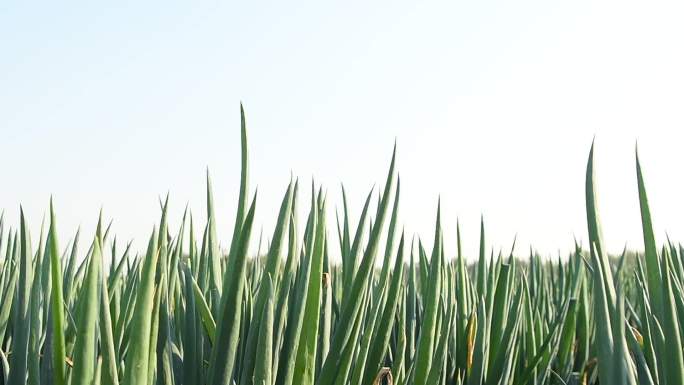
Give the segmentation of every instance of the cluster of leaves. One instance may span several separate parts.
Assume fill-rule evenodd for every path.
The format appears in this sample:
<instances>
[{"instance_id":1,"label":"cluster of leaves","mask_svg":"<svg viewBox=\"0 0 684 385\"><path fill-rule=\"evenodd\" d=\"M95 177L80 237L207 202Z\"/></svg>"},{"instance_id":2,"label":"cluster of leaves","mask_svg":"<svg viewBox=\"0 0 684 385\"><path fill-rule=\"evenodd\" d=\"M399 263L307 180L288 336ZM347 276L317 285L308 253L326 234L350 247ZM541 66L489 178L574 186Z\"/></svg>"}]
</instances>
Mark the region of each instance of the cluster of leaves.
<instances>
[{"instance_id":1,"label":"cluster of leaves","mask_svg":"<svg viewBox=\"0 0 684 385\"><path fill-rule=\"evenodd\" d=\"M644 255L623 255L617 262L609 260L602 243L593 178L593 147L587 165L586 196L590 249L585 253L578 245L567 261L547 261L532 253L524 263L510 254L487 252L484 223L481 225L479 260L469 265L461 252L460 230L456 235L457 255L449 259L444 253L439 204L431 250L418 239L406 242L397 225L400 184L394 168L394 155L373 216L372 191L366 199L355 227L350 221L345 197L343 214L337 220L337 239L331 242L327 230L325 193L312 187L310 208L300 237L297 224L298 182L291 182L285 192L266 254L248 257L257 195L249 199L246 131L243 112L241 133L242 151L241 184L235 224L228 254L223 256L218 245L211 184L207 179L207 220L200 238L196 238L192 216L185 213L178 230L172 234L167 223L168 198L144 254L134 255L129 244L122 253L101 220L83 258L79 253L79 233L65 249L59 248L54 210L50 204L49 231L41 235L35 253L23 213L18 228L6 231L0 222L0 325L0 384L110 385L165 384L257 385L434 384L681 384L684 378L681 335L684 331L683 250L669 243L659 251L656 247L642 174L637 158L637 176L645 244ZM333 244L340 246L341 263L330 262L329 251Z\"/></svg>"}]
</instances>

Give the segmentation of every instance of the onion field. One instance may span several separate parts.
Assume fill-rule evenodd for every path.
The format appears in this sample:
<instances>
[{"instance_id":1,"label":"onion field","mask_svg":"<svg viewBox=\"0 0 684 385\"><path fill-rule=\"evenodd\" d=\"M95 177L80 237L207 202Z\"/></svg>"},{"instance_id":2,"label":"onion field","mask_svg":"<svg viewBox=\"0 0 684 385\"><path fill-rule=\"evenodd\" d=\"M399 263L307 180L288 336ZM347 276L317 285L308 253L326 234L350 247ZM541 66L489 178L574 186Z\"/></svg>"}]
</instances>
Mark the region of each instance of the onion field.
<instances>
[{"instance_id":1,"label":"onion field","mask_svg":"<svg viewBox=\"0 0 684 385\"><path fill-rule=\"evenodd\" d=\"M402 385L683 384L684 284L684 250L676 243L656 244L645 184L637 156L635 178L643 229L643 250L610 257L604 248L594 183L593 145L586 166L585 194L588 244L578 245L561 260L511 253L492 253L481 224L479 255L462 256L460 234L443 235L438 201L433 236L425 240L400 232L401 188L392 152L384 184L369 192L364 202L327 202L324 188L292 182L285 187L276 222L264 253L251 256L258 199L248 180L247 130L243 111L241 127L241 184L232 234L217 234L211 183L207 180L207 223L194 223L189 213L169 213L163 200L158 223L143 251L116 241L106 222L74 235L72 240L58 239L58 218L51 202L41 234L29 234L28 218L0 218L0 385L233 385L359 385L392 384ZM340 216L328 218L326 206L340 206ZM353 204L362 211L358 218L350 218L347 207ZM458 245L456 255L444 253L444 242ZM219 239L231 240L225 253L219 249Z\"/></svg>"}]
</instances>

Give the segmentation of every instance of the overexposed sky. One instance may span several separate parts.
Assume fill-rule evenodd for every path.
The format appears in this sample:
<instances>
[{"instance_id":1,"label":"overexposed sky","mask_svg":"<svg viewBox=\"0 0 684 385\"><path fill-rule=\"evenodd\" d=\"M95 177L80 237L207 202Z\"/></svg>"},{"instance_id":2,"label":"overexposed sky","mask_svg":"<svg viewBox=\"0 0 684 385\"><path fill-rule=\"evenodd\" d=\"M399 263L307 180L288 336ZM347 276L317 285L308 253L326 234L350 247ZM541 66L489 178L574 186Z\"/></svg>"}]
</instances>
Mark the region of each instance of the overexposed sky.
<instances>
[{"instance_id":1,"label":"overexposed sky","mask_svg":"<svg viewBox=\"0 0 684 385\"><path fill-rule=\"evenodd\" d=\"M629 1L389 1L191 2L127 1L104 5L89 2L24 2L11 0L0 3L0 207L13 225L17 223L19 203L23 204L35 229L53 193L64 245L80 223L90 238L101 205L120 239L134 238L140 248L159 213L158 196L171 192L171 217L175 229L188 201L198 222L204 222L204 179L207 166L213 175L221 241L229 242L239 179L239 101L244 103L248 118L252 192L258 184L257 226L270 234L281 197L291 174L301 177L306 194L312 177L327 188L331 207L341 207L339 185L344 181L355 217L370 187L383 181L395 138L398 145L398 167L402 182L401 221L407 231L431 239L437 198L441 195L447 252L455 251L455 223L461 218L466 253L476 254L480 213L485 215L490 245L507 249L517 232L519 254L525 255L529 245L549 256L571 248L574 236L585 240L584 173L590 142L595 135L600 212L609 251L618 252L625 245L642 248L634 162L635 141L639 144L658 241L684 239L682 186L684 101L684 3ZM337 238L330 216L330 236Z\"/></svg>"}]
</instances>

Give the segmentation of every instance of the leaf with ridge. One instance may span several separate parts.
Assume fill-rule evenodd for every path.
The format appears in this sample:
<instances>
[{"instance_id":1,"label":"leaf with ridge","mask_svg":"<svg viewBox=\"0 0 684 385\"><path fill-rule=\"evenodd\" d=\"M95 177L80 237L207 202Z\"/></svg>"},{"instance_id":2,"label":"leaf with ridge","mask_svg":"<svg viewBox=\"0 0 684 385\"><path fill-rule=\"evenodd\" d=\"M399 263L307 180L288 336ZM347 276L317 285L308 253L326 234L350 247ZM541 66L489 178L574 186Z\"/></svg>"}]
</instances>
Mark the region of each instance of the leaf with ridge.
<instances>
[{"instance_id":1,"label":"leaf with ridge","mask_svg":"<svg viewBox=\"0 0 684 385\"><path fill-rule=\"evenodd\" d=\"M222 292L220 311L218 317L216 336L216 342L213 346L209 368L209 383L217 385L228 385L231 381L237 353L237 349L240 332L241 316L239 310L239 303L242 299L246 281L245 274L245 268L247 256L247 250L252 229L256 199L256 193L241 230L239 246L235 250L234 254L229 255L229 266L226 272L223 281L224 288Z\"/></svg>"},{"instance_id":2,"label":"leaf with ridge","mask_svg":"<svg viewBox=\"0 0 684 385\"><path fill-rule=\"evenodd\" d=\"M85 279L79 295L78 315L77 319L78 331L74 348L74 365L72 373L72 385L90 385L95 376L97 357L97 329L99 308L100 304L99 279L101 271L101 251L99 239L96 237L93 243L92 252L87 263Z\"/></svg>"}]
</instances>

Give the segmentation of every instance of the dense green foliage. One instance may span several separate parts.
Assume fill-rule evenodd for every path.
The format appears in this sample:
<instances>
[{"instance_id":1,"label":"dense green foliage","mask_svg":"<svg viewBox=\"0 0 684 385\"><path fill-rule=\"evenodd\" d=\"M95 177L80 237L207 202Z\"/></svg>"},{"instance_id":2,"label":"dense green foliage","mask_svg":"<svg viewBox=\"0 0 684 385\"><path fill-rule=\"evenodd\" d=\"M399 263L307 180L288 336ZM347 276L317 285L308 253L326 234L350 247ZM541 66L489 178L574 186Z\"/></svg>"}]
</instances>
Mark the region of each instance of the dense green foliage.
<instances>
[{"instance_id":1,"label":"dense green foliage","mask_svg":"<svg viewBox=\"0 0 684 385\"><path fill-rule=\"evenodd\" d=\"M78 233L65 249L58 241L55 214L50 204L49 229L32 243L23 211L17 228L6 228L0 218L0 384L112 385L163 384L261 385L430 384L681 384L684 377L681 336L684 332L684 252L671 243L657 249L643 177L637 158L637 180L646 252L609 259L603 246L593 175L593 147L590 153L585 183L589 245L584 252L579 245L564 260L550 261L533 254L523 259L488 251L482 223L478 261L469 265L461 251L460 231L456 234L457 256L445 255L439 206L431 245L405 237L398 222L400 186L392 158L384 186L376 193L369 193L355 227L349 217L346 198L335 228L329 232L326 194L312 185L308 215L298 227L297 208L304 201L296 180L287 186L266 253L248 256L257 198L249 193L246 131L243 112L241 133L242 153L241 187L229 254L220 254L210 179L207 179L207 222L199 232L187 210L175 231L168 225L167 200L161 204L161 220L150 237L145 254L135 254L129 245L122 249L101 220L82 254ZM331 262L332 247L339 247L340 263Z\"/></svg>"}]
</instances>

